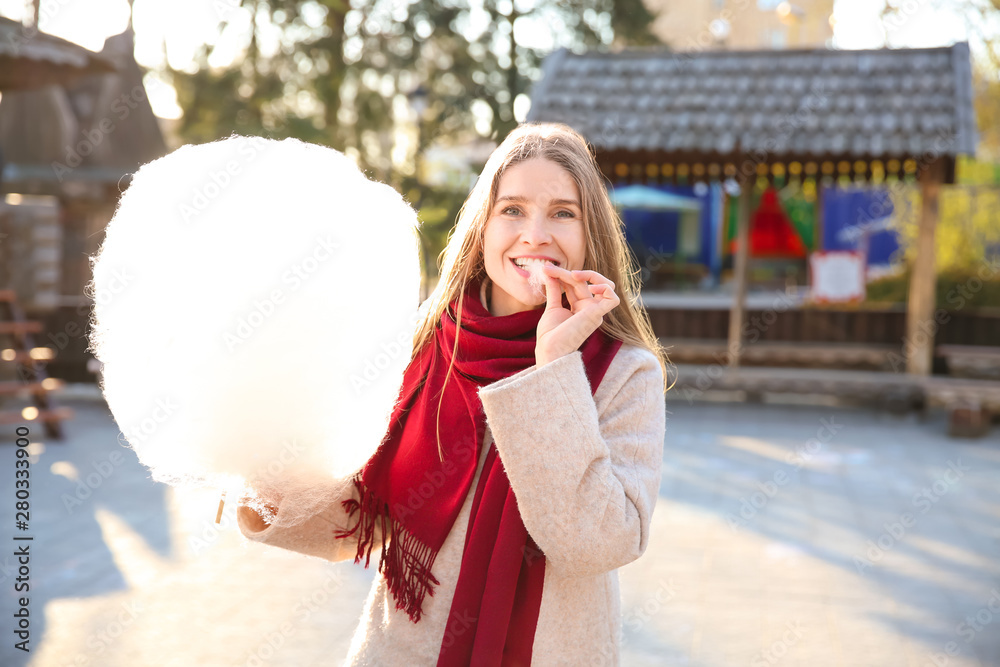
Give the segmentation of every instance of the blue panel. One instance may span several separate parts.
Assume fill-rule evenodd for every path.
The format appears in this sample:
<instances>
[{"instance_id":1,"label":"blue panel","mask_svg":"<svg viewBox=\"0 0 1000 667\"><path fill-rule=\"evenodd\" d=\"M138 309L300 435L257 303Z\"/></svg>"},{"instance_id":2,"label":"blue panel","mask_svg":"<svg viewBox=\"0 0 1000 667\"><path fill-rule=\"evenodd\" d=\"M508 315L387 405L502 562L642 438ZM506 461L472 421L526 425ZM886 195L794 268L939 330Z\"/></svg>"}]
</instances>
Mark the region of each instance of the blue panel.
<instances>
[{"instance_id":1,"label":"blue panel","mask_svg":"<svg viewBox=\"0 0 1000 667\"><path fill-rule=\"evenodd\" d=\"M891 263L899 249L898 235L891 225L893 209L890 193L885 189L833 188L824 188L822 193L823 211L822 250L860 250L863 236L868 233L868 265L886 265Z\"/></svg>"},{"instance_id":2,"label":"blue panel","mask_svg":"<svg viewBox=\"0 0 1000 667\"><path fill-rule=\"evenodd\" d=\"M638 252L642 247L645 240L645 247L665 253L676 252L680 214L675 212L644 211L627 209L622 213L626 226L626 239ZM681 186L657 185L652 187L658 190L699 200L701 204L700 232L701 246L699 256L688 258L688 261L709 266L713 264L713 254L717 241L712 229L713 206L717 209L721 204L722 190L718 187L709 187L700 195L696 194L694 186ZM713 205L713 197L717 200Z\"/></svg>"}]
</instances>

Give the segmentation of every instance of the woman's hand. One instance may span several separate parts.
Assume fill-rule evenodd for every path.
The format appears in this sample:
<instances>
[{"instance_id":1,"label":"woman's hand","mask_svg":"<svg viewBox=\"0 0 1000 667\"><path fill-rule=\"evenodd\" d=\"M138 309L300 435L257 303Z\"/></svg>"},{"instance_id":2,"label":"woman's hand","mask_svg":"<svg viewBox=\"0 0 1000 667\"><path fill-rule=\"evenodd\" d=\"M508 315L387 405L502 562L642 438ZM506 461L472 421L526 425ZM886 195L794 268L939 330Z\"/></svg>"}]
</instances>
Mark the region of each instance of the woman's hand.
<instances>
[{"instance_id":1,"label":"woman's hand","mask_svg":"<svg viewBox=\"0 0 1000 667\"><path fill-rule=\"evenodd\" d=\"M545 310L536 328L536 365L540 366L579 349L580 345L603 323L603 316L619 305L620 300L614 291L614 284L598 272L586 270L570 271L547 263L543 268L545 278L547 301ZM566 292L569 309L562 306L562 290Z\"/></svg>"},{"instance_id":2,"label":"woman's hand","mask_svg":"<svg viewBox=\"0 0 1000 667\"><path fill-rule=\"evenodd\" d=\"M250 486L254 490L253 495L245 494L238 501L238 510L245 508L243 515L251 530L258 532L267 528L272 524L278 512L278 504L282 499L272 491L267 500L261 495L252 482Z\"/></svg>"}]
</instances>

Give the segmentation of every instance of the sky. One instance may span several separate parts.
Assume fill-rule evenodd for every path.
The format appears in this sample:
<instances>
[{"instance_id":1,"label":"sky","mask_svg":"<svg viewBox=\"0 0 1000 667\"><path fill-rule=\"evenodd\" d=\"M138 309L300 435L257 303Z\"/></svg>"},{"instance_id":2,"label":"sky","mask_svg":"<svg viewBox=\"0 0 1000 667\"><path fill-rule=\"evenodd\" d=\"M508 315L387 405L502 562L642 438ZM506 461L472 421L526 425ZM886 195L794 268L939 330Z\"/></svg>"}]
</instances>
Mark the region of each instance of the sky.
<instances>
[{"instance_id":1,"label":"sky","mask_svg":"<svg viewBox=\"0 0 1000 667\"><path fill-rule=\"evenodd\" d=\"M220 65L232 59L249 24L248 14L238 7L238 0L135 0L133 21L136 38L135 56L140 65L152 69L160 68L165 60L176 70L191 67L193 56L202 43L219 41L213 57ZM897 26L885 31L878 17L884 2L877 0L836 0L834 7L834 47L845 49L879 48L886 45L893 47L924 47L945 46L968 39L964 19L955 12L938 8L938 0L897 0L903 11ZM128 6L127 0L41 0L40 29L95 50L100 50L106 37L121 32L127 26ZM164 118L177 118L181 112L171 87L151 75L145 81L154 113ZM30 5L29 0L0 0L0 15L14 19L22 19ZM221 20L229 23L219 38L216 30ZM542 42L547 38L540 34L533 36ZM532 39L533 35L522 35L526 39Z\"/></svg>"}]
</instances>

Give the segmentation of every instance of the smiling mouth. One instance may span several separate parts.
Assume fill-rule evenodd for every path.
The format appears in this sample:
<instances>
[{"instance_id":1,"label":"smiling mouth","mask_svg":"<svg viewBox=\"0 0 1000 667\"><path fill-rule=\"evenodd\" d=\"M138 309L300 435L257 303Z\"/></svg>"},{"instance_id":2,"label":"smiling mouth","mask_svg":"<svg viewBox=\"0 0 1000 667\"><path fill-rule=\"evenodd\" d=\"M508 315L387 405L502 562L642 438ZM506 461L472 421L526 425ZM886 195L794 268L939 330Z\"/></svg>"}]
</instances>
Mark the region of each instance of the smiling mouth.
<instances>
[{"instance_id":1,"label":"smiling mouth","mask_svg":"<svg viewBox=\"0 0 1000 667\"><path fill-rule=\"evenodd\" d=\"M529 277L534 273L541 273L541 268L546 264L561 266L558 262L541 259L531 258L519 258L510 260L519 274L525 277Z\"/></svg>"}]
</instances>

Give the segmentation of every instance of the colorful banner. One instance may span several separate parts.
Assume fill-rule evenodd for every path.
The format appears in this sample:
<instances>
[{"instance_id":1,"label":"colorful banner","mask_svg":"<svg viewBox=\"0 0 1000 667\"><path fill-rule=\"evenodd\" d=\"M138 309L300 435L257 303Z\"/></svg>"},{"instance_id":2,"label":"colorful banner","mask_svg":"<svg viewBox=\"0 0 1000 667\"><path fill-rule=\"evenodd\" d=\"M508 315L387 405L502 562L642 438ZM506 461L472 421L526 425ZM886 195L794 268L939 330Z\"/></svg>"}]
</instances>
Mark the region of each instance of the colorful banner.
<instances>
[{"instance_id":1,"label":"colorful banner","mask_svg":"<svg viewBox=\"0 0 1000 667\"><path fill-rule=\"evenodd\" d=\"M821 248L826 251L846 251L859 252L866 258L867 274L869 280L894 270L897 263L901 260L899 239L894 222L894 210L893 201L888 190L864 187L827 187L822 190L823 222Z\"/></svg>"}]
</instances>

